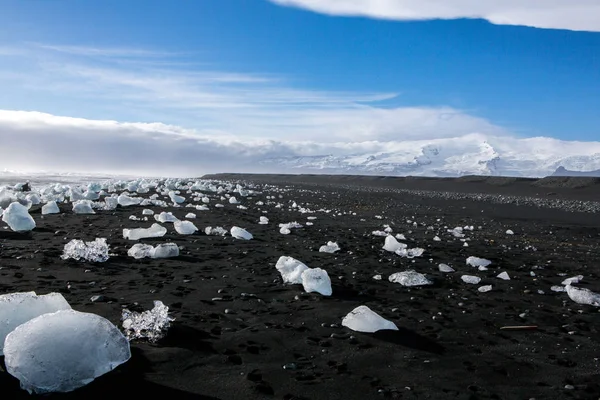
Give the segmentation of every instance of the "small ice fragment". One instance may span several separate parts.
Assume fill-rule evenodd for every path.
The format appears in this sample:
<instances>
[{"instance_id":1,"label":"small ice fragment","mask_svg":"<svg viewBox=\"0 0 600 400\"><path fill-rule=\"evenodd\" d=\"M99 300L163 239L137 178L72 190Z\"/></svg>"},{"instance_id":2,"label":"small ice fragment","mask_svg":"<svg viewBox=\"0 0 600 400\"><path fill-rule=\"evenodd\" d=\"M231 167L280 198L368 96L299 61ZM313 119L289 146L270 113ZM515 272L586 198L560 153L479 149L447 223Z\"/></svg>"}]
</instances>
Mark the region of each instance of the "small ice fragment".
<instances>
[{"instance_id":1,"label":"small ice fragment","mask_svg":"<svg viewBox=\"0 0 600 400\"><path fill-rule=\"evenodd\" d=\"M401 240L407 240L404 234L399 234L401 233L395 235L395 237L396 239Z\"/></svg>"},{"instance_id":2,"label":"small ice fragment","mask_svg":"<svg viewBox=\"0 0 600 400\"><path fill-rule=\"evenodd\" d=\"M164 337L171 323L175 319L170 317L168 313L169 308L160 301L155 299L153 309L145 311L141 313L131 311L127 309L123 309L121 318L123 329L128 340L145 339L152 343L154 343Z\"/></svg>"},{"instance_id":3,"label":"small ice fragment","mask_svg":"<svg viewBox=\"0 0 600 400\"><path fill-rule=\"evenodd\" d=\"M142 215L154 215L154 211L150 209L145 209L142 211Z\"/></svg>"},{"instance_id":4,"label":"small ice fragment","mask_svg":"<svg viewBox=\"0 0 600 400\"><path fill-rule=\"evenodd\" d=\"M287 235L291 233L291 230L289 228L285 227L281 227L279 232L282 234Z\"/></svg>"},{"instance_id":5,"label":"small ice fragment","mask_svg":"<svg viewBox=\"0 0 600 400\"><path fill-rule=\"evenodd\" d=\"M373 333L380 330L398 330L398 327L392 322L385 319L373 311L368 307L363 305L354 309L343 318L342 325L350 329L358 332Z\"/></svg>"},{"instance_id":6,"label":"small ice fragment","mask_svg":"<svg viewBox=\"0 0 600 400\"><path fill-rule=\"evenodd\" d=\"M41 315L17 327L6 338L4 345L6 371L20 380L21 387L30 393L41 394L55 392L69 392L88 384L96 378L112 370L129 360L131 356L129 343L120 331L108 320L98 315L67 309Z\"/></svg>"},{"instance_id":7,"label":"small ice fragment","mask_svg":"<svg viewBox=\"0 0 600 400\"><path fill-rule=\"evenodd\" d=\"M330 296L332 293L331 281L326 271L320 268L316 268L310 269L310 268L303 271L301 277L304 290L308 293L313 292L317 292L325 296Z\"/></svg>"},{"instance_id":8,"label":"small ice fragment","mask_svg":"<svg viewBox=\"0 0 600 400\"><path fill-rule=\"evenodd\" d=\"M236 226L233 226L230 230L230 232L231 236L237 239L249 240L253 239L253 235L244 229Z\"/></svg>"},{"instance_id":9,"label":"small ice fragment","mask_svg":"<svg viewBox=\"0 0 600 400\"><path fill-rule=\"evenodd\" d=\"M460 277L463 281L463 282L471 284L479 284L481 280L479 277L470 275L464 275Z\"/></svg>"},{"instance_id":10,"label":"small ice fragment","mask_svg":"<svg viewBox=\"0 0 600 400\"><path fill-rule=\"evenodd\" d=\"M34 220L29 213L27 207L17 202L13 202L4 211L2 215L2 220L7 223L11 230L18 232L24 232L33 230L36 226L36 224Z\"/></svg>"},{"instance_id":11,"label":"small ice fragment","mask_svg":"<svg viewBox=\"0 0 600 400\"><path fill-rule=\"evenodd\" d=\"M511 279L507 272L505 271L497 275L497 278L504 280L509 280Z\"/></svg>"},{"instance_id":12,"label":"small ice fragment","mask_svg":"<svg viewBox=\"0 0 600 400\"><path fill-rule=\"evenodd\" d=\"M555 285L550 288L552 292L566 292L565 286Z\"/></svg>"},{"instance_id":13,"label":"small ice fragment","mask_svg":"<svg viewBox=\"0 0 600 400\"><path fill-rule=\"evenodd\" d=\"M49 201L43 206L42 207L42 215L53 214L59 213L61 211L60 210L56 202L57 201Z\"/></svg>"},{"instance_id":14,"label":"small ice fragment","mask_svg":"<svg viewBox=\"0 0 600 400\"><path fill-rule=\"evenodd\" d=\"M426 276L413 270L408 270L401 272L395 273L389 276L388 280L393 283L399 283L404 286L410 287L414 286L431 285L434 283L431 280L427 279Z\"/></svg>"},{"instance_id":15,"label":"small ice fragment","mask_svg":"<svg viewBox=\"0 0 600 400\"><path fill-rule=\"evenodd\" d=\"M598 307L600 306L600 294L593 292L588 289L575 287L569 284L565 288L570 299L579 304L590 305Z\"/></svg>"},{"instance_id":16,"label":"small ice fragment","mask_svg":"<svg viewBox=\"0 0 600 400\"><path fill-rule=\"evenodd\" d=\"M440 272L448 273L455 272L455 270L447 264L442 263L438 265L438 268Z\"/></svg>"},{"instance_id":17,"label":"small ice fragment","mask_svg":"<svg viewBox=\"0 0 600 400\"><path fill-rule=\"evenodd\" d=\"M395 255L396 254L400 256L405 257L410 259L421 256L424 252L424 248L415 248L409 249L403 248L405 249L399 249L395 251Z\"/></svg>"},{"instance_id":18,"label":"small ice fragment","mask_svg":"<svg viewBox=\"0 0 600 400\"><path fill-rule=\"evenodd\" d=\"M280 273L282 277L284 283L293 284L302 284L302 273L309 268L305 264L298 260L292 257L286 256L281 256L278 260L276 264L276 268Z\"/></svg>"},{"instance_id":19,"label":"small ice fragment","mask_svg":"<svg viewBox=\"0 0 600 400\"><path fill-rule=\"evenodd\" d=\"M177 233L184 235L190 235L198 231L198 229L192 222L188 221L175 221L174 223L174 227Z\"/></svg>"},{"instance_id":20,"label":"small ice fragment","mask_svg":"<svg viewBox=\"0 0 600 400\"><path fill-rule=\"evenodd\" d=\"M164 212L164 211L157 215L154 215L155 220L162 223L169 222L175 222L180 220L172 214L172 212Z\"/></svg>"},{"instance_id":21,"label":"small ice fragment","mask_svg":"<svg viewBox=\"0 0 600 400\"><path fill-rule=\"evenodd\" d=\"M333 253L340 250L340 248L337 242L328 241L326 245L324 245L319 248L319 252Z\"/></svg>"},{"instance_id":22,"label":"small ice fragment","mask_svg":"<svg viewBox=\"0 0 600 400\"><path fill-rule=\"evenodd\" d=\"M440 237L436 235L437 236L434 236L433 240L435 241L439 241L437 242L441 241L441 238Z\"/></svg>"},{"instance_id":23,"label":"small ice fragment","mask_svg":"<svg viewBox=\"0 0 600 400\"><path fill-rule=\"evenodd\" d=\"M378 274L376 275L374 275L373 278L375 280L382 280L382 275Z\"/></svg>"},{"instance_id":24,"label":"small ice fragment","mask_svg":"<svg viewBox=\"0 0 600 400\"><path fill-rule=\"evenodd\" d=\"M227 234L227 230L226 230L223 228L218 226L214 228L209 226L205 228L205 234L208 235L217 235L224 236Z\"/></svg>"},{"instance_id":25,"label":"small ice fragment","mask_svg":"<svg viewBox=\"0 0 600 400\"><path fill-rule=\"evenodd\" d=\"M478 291L483 293L488 292L492 290L492 285L486 285L478 288Z\"/></svg>"},{"instance_id":26,"label":"small ice fragment","mask_svg":"<svg viewBox=\"0 0 600 400\"><path fill-rule=\"evenodd\" d=\"M486 259L472 256L471 256L467 258L466 263L468 265L470 265L474 267L486 267L490 265L491 261Z\"/></svg>"},{"instance_id":27,"label":"small ice fragment","mask_svg":"<svg viewBox=\"0 0 600 400\"><path fill-rule=\"evenodd\" d=\"M514 235L514 232L513 231L509 229L509 230L506 231L506 234L509 235Z\"/></svg>"},{"instance_id":28,"label":"small ice fragment","mask_svg":"<svg viewBox=\"0 0 600 400\"><path fill-rule=\"evenodd\" d=\"M92 262L106 262L109 258L109 247L106 242L106 238L97 238L93 241L89 242L85 242L81 240L74 239L65 245L61 258L64 260L69 259L82 260Z\"/></svg>"},{"instance_id":29,"label":"small ice fragment","mask_svg":"<svg viewBox=\"0 0 600 400\"><path fill-rule=\"evenodd\" d=\"M258 223L262 225L265 225L269 223L269 219L268 218L264 216L260 216L259 221Z\"/></svg>"},{"instance_id":30,"label":"small ice fragment","mask_svg":"<svg viewBox=\"0 0 600 400\"><path fill-rule=\"evenodd\" d=\"M192 213L189 213L185 215L185 218L191 219L195 219L196 218L196 214Z\"/></svg>"}]
</instances>

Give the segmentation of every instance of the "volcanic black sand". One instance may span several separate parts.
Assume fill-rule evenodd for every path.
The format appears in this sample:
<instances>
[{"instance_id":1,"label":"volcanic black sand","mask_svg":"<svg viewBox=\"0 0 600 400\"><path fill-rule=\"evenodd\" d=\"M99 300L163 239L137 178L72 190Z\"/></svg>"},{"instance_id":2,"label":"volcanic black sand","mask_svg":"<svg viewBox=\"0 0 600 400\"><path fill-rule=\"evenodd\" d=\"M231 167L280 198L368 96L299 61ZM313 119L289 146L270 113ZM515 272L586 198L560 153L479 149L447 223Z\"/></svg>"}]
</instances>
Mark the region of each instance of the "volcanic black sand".
<instances>
[{"instance_id":1,"label":"volcanic black sand","mask_svg":"<svg viewBox=\"0 0 600 400\"><path fill-rule=\"evenodd\" d=\"M50 399L111 399L125 392L134 398L199 399L598 399L600 395L600 344L598 307L576 305L566 294L549 289L571 276L584 275L580 286L600 292L600 213L580 210L595 210L600 200L600 184L594 179L540 181L490 178L432 179L415 178L223 175L210 177L255 183L260 194L239 198L246 211L224 201L225 208L215 208L215 195L210 193L210 209L148 207L156 212L171 211L180 219L192 211L200 231L190 237L177 234L169 222L166 237L140 241L153 244L171 240L184 247L179 258L134 260L126 252L136 242L123 239L122 228L149 227L154 221L129 221L129 215L142 216L139 205L90 215L74 215L69 204L61 205L62 214L42 216L38 205L30 209L38 227L27 235L0 230L0 294L34 290L39 294L60 291L75 310L100 314L119 326L122 307L140 311L152 308L154 299L163 301L176 319L166 337L156 345L133 340L131 360L83 388L68 394L46 396ZM333 295L305 294L301 285L283 285L275 264L281 255L292 256L312 267L325 268L333 282ZM91 240L105 236L114 254L105 264L60 259L64 245L71 239ZM365 305L397 325L400 331L383 331L373 334L358 333L341 326L341 319L358 305ZM406 236L409 247L424 247L424 255L411 260L383 250L384 237L371 234L385 225ZM388 281L388 275L411 268L426 274L435 285L410 289ZM205 226L235 226L247 229L255 238L247 241L203 234ZM0 370L1 399L31 399L14 378ZM315 216L314 225L291 230L289 235L280 234L278 224L296 221L304 225L308 216ZM471 255L492 260L488 271L479 271L464 262ZM475 229L463 231L469 247L446 230L471 225ZM342 250L331 255L317 250L328 241L337 241ZM466 284L459 278L465 274L482 277L480 285ZM502 326L536 325L534 330L506 331ZM438 263L450 264L457 272L446 274L438 271ZM303 214L291 206L293 202L317 212ZM510 282L495 278L503 270L511 276ZM482 293L477 290L481 285L493 285L491 292ZM271 220L267 226L256 223L263 214ZM104 295L106 302L90 302L93 295ZM436 196L436 191L464 194ZM488 194L474 198L469 193Z\"/></svg>"}]
</instances>

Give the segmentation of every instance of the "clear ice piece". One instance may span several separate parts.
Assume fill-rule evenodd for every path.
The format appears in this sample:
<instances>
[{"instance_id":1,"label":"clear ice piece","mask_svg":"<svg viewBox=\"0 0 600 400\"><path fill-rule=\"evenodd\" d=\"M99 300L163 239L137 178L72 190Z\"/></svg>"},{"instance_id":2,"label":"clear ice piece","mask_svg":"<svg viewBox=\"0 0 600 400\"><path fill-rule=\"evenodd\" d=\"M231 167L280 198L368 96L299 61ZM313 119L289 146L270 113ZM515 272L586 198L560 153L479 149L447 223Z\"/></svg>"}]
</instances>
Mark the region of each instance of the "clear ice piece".
<instances>
[{"instance_id":1,"label":"clear ice piece","mask_svg":"<svg viewBox=\"0 0 600 400\"><path fill-rule=\"evenodd\" d=\"M160 301L155 299L153 309L145 311L141 313L135 312L125 309L122 312L122 326L128 340L143 339L153 343L163 338L166 334L171 322L175 320L168 315L169 308Z\"/></svg>"},{"instance_id":2,"label":"clear ice piece","mask_svg":"<svg viewBox=\"0 0 600 400\"><path fill-rule=\"evenodd\" d=\"M320 268L316 268L310 269L310 268L303 271L301 276L302 282L305 292L309 293L312 292L316 292L321 294L325 296L331 296L332 292L331 280L326 271Z\"/></svg>"},{"instance_id":3,"label":"clear ice piece","mask_svg":"<svg viewBox=\"0 0 600 400\"><path fill-rule=\"evenodd\" d=\"M106 262L109 258L109 247L106 242L106 238L97 238L91 242L85 242L81 240L74 239L65 245L61 258L64 260L69 259L82 260L92 262Z\"/></svg>"},{"instance_id":4,"label":"clear ice piece","mask_svg":"<svg viewBox=\"0 0 600 400\"><path fill-rule=\"evenodd\" d=\"M415 286L431 285L434 283L424 275L413 270L408 270L401 272L395 273L389 276L388 280L393 283L399 283L404 286L410 287Z\"/></svg>"},{"instance_id":5,"label":"clear ice piece","mask_svg":"<svg viewBox=\"0 0 600 400\"><path fill-rule=\"evenodd\" d=\"M293 284L302 284L302 274L305 270L310 269L305 264L298 260L292 257L285 256L281 256L276 264L276 268L280 273L282 277L284 283Z\"/></svg>"},{"instance_id":6,"label":"clear ice piece","mask_svg":"<svg viewBox=\"0 0 600 400\"><path fill-rule=\"evenodd\" d=\"M373 333L380 330L398 330L398 327L392 322L385 319L370 309L369 307L362 305L353 310L343 318L342 325L359 332Z\"/></svg>"}]
</instances>

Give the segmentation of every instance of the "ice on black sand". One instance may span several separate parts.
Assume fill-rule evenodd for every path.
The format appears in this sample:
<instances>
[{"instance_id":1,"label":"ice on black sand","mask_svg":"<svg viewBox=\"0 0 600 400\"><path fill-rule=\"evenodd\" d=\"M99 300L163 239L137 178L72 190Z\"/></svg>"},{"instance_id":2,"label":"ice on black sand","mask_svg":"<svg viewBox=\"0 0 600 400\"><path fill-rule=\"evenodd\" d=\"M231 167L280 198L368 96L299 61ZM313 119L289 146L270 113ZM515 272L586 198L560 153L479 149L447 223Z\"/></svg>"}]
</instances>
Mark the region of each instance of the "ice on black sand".
<instances>
[{"instance_id":1,"label":"ice on black sand","mask_svg":"<svg viewBox=\"0 0 600 400\"><path fill-rule=\"evenodd\" d=\"M398 330L398 327L392 322L385 319L366 306L362 305L353 310L343 318L342 325L355 331L369 333L373 333L380 330Z\"/></svg>"}]
</instances>

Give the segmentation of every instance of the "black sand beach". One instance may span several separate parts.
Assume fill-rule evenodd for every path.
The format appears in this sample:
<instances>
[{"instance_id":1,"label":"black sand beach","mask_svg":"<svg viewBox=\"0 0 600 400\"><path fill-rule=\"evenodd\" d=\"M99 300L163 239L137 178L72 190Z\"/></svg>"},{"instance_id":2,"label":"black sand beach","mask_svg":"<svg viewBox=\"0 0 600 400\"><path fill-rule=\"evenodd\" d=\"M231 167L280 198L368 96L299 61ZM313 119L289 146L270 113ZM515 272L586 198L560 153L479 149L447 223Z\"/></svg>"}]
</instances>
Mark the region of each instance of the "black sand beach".
<instances>
[{"instance_id":1,"label":"black sand beach","mask_svg":"<svg viewBox=\"0 0 600 400\"><path fill-rule=\"evenodd\" d=\"M167 336L157 344L132 341L132 360L74 393L48 395L46 399L104 399L135 392L135 398L204 399L521 399L600 399L600 344L598 307L576 305L566 294L549 289L572 275L584 275L581 286L600 293L600 211L600 178L548 178L544 180L468 177L452 179L301 175L295 176L221 174L204 177L256 183L262 194L240 199L246 211L224 201L225 207L201 211L190 208L127 206L86 216L72 214L70 204L61 205L61 214L42 216L38 205L30 210L38 226L27 235L0 229L0 294L34 290L39 294L60 291L75 310L99 314L119 326L122 307L140 311L152 308L153 299L163 301L176 319ZM181 220L190 211L198 216L192 221L201 231L189 236L179 235L168 222L166 237L139 241L154 244L171 240L184 248L178 258L134 260L126 252L136 242L123 239L122 228L149 227L154 221L130 221L129 215L141 216L142 208L171 212ZM327 271L333 282L333 296L302 292L302 285L283 285L274 264L283 254ZM60 259L64 245L71 239L91 240L105 236L114 254L105 264ZM362 304L398 325L400 331L381 331L374 334L357 333L341 326L342 317ZM381 249L385 238L371 234L385 225L406 236L409 247L424 247L424 255L410 260ZM407 288L387 280L388 275L409 269L421 271L435 282L431 287ZM243 227L255 236L251 241L203 234L204 226ZM3 399L35 398L19 388L19 382L1 369L0 384ZM278 224L296 221L304 225L308 216L315 216L314 225L291 230L289 236L280 234ZM488 271L480 271L464 263L470 255L492 260ZM446 230L473 225L474 231L465 231L468 247ZM328 241L337 241L342 250L331 255L317 250ZM313 210L332 210L307 215L289 207L293 202ZM464 274L482 277L481 285L466 284L460 278ZM270 195L285 206L256 205L257 200L267 202ZM457 271L449 274L438 271L438 263L447 263ZM533 330L507 331L502 326L537 326ZM495 277L504 270L512 277L508 282ZM493 285L491 292L481 293L476 289L482 285ZM105 295L105 302L90 302L93 295ZM269 225L258 225L260 215L270 218Z\"/></svg>"}]
</instances>

